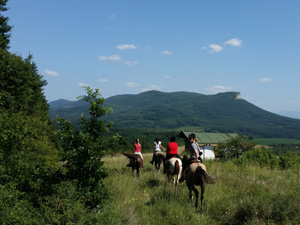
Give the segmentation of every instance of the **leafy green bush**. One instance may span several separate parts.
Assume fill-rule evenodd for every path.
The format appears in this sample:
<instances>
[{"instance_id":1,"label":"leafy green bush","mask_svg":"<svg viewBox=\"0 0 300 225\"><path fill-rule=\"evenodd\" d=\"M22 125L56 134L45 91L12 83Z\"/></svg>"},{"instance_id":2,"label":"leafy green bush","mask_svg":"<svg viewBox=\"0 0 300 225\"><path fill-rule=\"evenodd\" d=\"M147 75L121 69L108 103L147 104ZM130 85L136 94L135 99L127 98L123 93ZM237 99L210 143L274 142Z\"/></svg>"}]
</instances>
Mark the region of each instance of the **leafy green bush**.
<instances>
[{"instance_id":1,"label":"leafy green bush","mask_svg":"<svg viewBox=\"0 0 300 225\"><path fill-rule=\"evenodd\" d=\"M223 159L229 159L236 158L240 158L244 152L251 150L254 146L255 144L251 142L247 141L246 137L242 136L238 136L236 137L231 139L225 142L218 144L218 145L215 149L216 158L217 157Z\"/></svg>"}]
</instances>

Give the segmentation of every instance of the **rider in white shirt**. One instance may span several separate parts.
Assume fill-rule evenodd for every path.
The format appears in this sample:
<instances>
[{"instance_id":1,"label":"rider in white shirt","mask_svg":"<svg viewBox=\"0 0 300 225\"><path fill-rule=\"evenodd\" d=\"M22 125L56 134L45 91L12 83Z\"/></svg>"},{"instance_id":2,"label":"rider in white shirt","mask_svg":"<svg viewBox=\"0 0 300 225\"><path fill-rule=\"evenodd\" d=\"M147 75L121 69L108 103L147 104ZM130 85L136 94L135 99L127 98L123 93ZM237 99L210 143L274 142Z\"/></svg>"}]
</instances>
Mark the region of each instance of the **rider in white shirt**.
<instances>
[{"instance_id":1,"label":"rider in white shirt","mask_svg":"<svg viewBox=\"0 0 300 225\"><path fill-rule=\"evenodd\" d=\"M154 150L152 160L151 159L150 163L153 164L154 158L156 152L161 152L161 148L162 149L165 151L166 151L164 147L161 145L161 140L160 142L159 138L156 138L156 141L154 143Z\"/></svg>"}]
</instances>

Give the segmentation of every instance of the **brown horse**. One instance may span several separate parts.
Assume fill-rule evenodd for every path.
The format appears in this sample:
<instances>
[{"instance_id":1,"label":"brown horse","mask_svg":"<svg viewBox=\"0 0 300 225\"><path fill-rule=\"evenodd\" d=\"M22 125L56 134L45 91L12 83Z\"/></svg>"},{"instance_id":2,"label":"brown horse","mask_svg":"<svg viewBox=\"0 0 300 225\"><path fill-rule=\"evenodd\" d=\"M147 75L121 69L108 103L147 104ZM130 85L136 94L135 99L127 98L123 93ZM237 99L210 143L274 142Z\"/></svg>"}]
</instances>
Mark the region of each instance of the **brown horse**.
<instances>
[{"instance_id":1,"label":"brown horse","mask_svg":"<svg viewBox=\"0 0 300 225\"><path fill-rule=\"evenodd\" d=\"M163 163L164 158L164 154L162 152L158 151L154 153L154 164L157 171L159 171L162 163Z\"/></svg>"},{"instance_id":2,"label":"brown horse","mask_svg":"<svg viewBox=\"0 0 300 225\"><path fill-rule=\"evenodd\" d=\"M171 158L165 162L166 170L169 182L172 182L175 186L175 190L177 186L182 173L182 163L180 159L175 157L174 157L172 158Z\"/></svg>"},{"instance_id":3,"label":"brown horse","mask_svg":"<svg viewBox=\"0 0 300 225\"><path fill-rule=\"evenodd\" d=\"M130 159L129 165L128 163L127 166L132 168L132 174L134 178L134 170L136 170L136 177L139 177L140 169L140 168L144 168L143 163L143 161L140 155L138 155L126 153L123 152L122 154L126 156L126 157Z\"/></svg>"},{"instance_id":4,"label":"brown horse","mask_svg":"<svg viewBox=\"0 0 300 225\"><path fill-rule=\"evenodd\" d=\"M199 193L196 187L196 186L200 186L201 188L201 205L200 212L202 212L203 203L205 188L206 184L209 183L213 184L216 182L215 181L212 177L207 174L206 167L204 164L195 162L190 164L189 165L189 161L188 157L184 156L182 159L183 164L183 168L185 172L185 177L187 186L189 190L189 198L191 202L193 198L192 191L194 191L196 199L195 207L197 211L198 209L198 199Z\"/></svg>"}]
</instances>

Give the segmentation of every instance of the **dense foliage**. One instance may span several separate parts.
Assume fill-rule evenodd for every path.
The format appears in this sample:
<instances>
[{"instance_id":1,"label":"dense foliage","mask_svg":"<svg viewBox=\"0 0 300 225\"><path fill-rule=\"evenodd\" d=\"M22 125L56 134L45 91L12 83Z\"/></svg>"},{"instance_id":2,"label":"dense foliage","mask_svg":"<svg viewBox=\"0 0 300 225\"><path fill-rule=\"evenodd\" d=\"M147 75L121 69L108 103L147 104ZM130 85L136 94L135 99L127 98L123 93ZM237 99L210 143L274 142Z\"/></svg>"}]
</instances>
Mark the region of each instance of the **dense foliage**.
<instances>
[{"instance_id":1,"label":"dense foliage","mask_svg":"<svg viewBox=\"0 0 300 225\"><path fill-rule=\"evenodd\" d=\"M9 52L9 40L11 27L7 24L8 18L2 14L6 9L7 0L0 0L0 128L0 224L94 224L95 215L91 209L95 209L101 206L103 199L107 197L107 190L102 180L107 176L107 171L103 166L101 159L106 150L118 142L118 136L104 137L110 125L99 118L105 115L110 109L102 106L104 100L100 95L98 90L94 91L87 89L87 95L80 98L90 105L88 118L81 117L81 128L75 131L70 123L60 118L61 128L58 132L52 123L48 114L49 107L42 90L47 83L39 73L37 67L33 61L31 55L25 58L19 55Z\"/></svg>"},{"instance_id":2,"label":"dense foliage","mask_svg":"<svg viewBox=\"0 0 300 225\"><path fill-rule=\"evenodd\" d=\"M64 167L66 170L64 177L68 180L74 181L87 206L94 208L100 206L102 201L107 195L107 191L103 184L103 179L107 176L107 172L103 166L101 159L106 150L109 146L114 144L112 139L110 144L107 139L102 134L107 131L111 124L99 119L104 115L105 115L111 111L111 109L107 107L103 107L104 98L101 98L98 88L94 91L87 87L86 90L88 95L80 97L90 104L89 113L89 118L81 117L81 130L77 131L72 127L71 123L66 121L65 119L59 118L59 122L62 124L62 128L59 130L58 134L63 152L62 162L63 160L65 162Z\"/></svg>"},{"instance_id":3,"label":"dense foliage","mask_svg":"<svg viewBox=\"0 0 300 225\"><path fill-rule=\"evenodd\" d=\"M10 36L11 27L8 23L8 17L6 17L1 13L0 16L0 49L7 49L9 48ZM7 11L7 9L6 4L8 0L0 0L0 12L3 12Z\"/></svg>"}]
</instances>

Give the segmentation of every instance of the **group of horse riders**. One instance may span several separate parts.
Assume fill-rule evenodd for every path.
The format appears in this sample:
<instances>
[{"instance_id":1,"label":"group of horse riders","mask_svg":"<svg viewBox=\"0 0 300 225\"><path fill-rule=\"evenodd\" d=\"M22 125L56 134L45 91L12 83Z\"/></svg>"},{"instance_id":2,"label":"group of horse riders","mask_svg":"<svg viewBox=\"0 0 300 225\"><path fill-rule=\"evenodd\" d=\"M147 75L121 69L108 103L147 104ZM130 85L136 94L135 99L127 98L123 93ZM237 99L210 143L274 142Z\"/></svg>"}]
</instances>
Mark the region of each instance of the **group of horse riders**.
<instances>
[{"instance_id":1,"label":"group of horse riders","mask_svg":"<svg viewBox=\"0 0 300 225\"><path fill-rule=\"evenodd\" d=\"M162 145L161 141L157 137L154 143L154 146L155 150L154 150L152 159L149 163L153 164L155 157L156 153L162 153L162 150L166 151L166 156L163 161L164 163L164 174L166 171L167 165L167 161L172 158L174 157L176 158L180 158L178 154L178 143L177 145L176 140L175 136L170 137L170 141L167 146L166 150ZM190 157L188 163L187 162L188 165L195 162L199 162L203 163L201 157L202 153L198 144L196 141L196 137L194 133L190 133L188 137L190 142L190 148L189 146L190 153ZM143 157L141 153L141 145L139 141L139 138L136 138L136 140L133 146L133 154L135 155L139 155L143 161ZM126 165L130 167L130 164Z\"/></svg>"},{"instance_id":2,"label":"group of horse riders","mask_svg":"<svg viewBox=\"0 0 300 225\"><path fill-rule=\"evenodd\" d=\"M202 205L204 197L205 183L215 183L215 180L207 174L205 165L201 163L202 161L201 157L202 153L198 144L196 140L196 136L194 133L190 133L188 137L190 142L189 148L190 152L190 157L188 158L185 154L181 159L178 154L178 145L176 142L176 138L173 136L168 144L166 149L161 145L161 141L157 138L154 143L154 148L155 148L152 159L149 163L153 164L158 154L163 158L164 172L168 174L169 182L172 175L173 177L175 170L177 175L177 179L172 178L174 182L176 189L177 181L181 182L185 180L189 191L189 197L192 201L192 191L194 191L196 197L196 201L195 206L197 210L198 206L198 197L199 193L196 187L200 185L201 189L201 212L202 210ZM135 168L137 171L137 177L139 177L140 168L143 168L143 157L141 153L141 145L138 138L137 139L133 146L133 154L122 153L130 159L130 163L126 166L132 167L132 174ZM165 158L161 150L161 149L167 152ZM160 164L159 162L159 167L157 168L159 171ZM180 173L182 175L180 178Z\"/></svg>"},{"instance_id":3,"label":"group of horse riders","mask_svg":"<svg viewBox=\"0 0 300 225\"><path fill-rule=\"evenodd\" d=\"M161 145L161 141L157 137L154 143L154 148L155 148L152 159L149 163L153 164L155 157L156 153L162 153L161 149L165 150L166 152L166 156L163 161L164 163L164 172L165 174L168 166L168 160L174 157L176 158L180 158L178 154L178 144L176 143L176 139L173 135L173 137L171 137L170 141L167 146L167 150ZM195 162L199 162L203 163L201 157L202 153L198 144L196 140L196 137L194 133L190 133L188 137L190 142L190 148L189 146L190 153L190 157L188 162L187 163L186 167L191 164Z\"/></svg>"}]
</instances>

